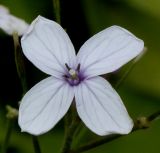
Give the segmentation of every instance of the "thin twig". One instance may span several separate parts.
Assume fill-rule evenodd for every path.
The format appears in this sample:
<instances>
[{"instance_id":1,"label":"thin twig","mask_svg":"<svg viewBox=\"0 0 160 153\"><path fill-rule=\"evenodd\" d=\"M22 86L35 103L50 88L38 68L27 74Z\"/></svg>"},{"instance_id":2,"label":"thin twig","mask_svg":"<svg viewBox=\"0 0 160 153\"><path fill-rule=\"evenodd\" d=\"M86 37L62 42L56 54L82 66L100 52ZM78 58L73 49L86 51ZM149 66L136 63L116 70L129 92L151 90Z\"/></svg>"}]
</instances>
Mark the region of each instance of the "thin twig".
<instances>
[{"instance_id":1,"label":"thin twig","mask_svg":"<svg viewBox=\"0 0 160 153\"><path fill-rule=\"evenodd\" d=\"M158 118L159 116L160 118L160 110L157 111L149 116L148 117L148 121L150 122Z\"/></svg>"},{"instance_id":2,"label":"thin twig","mask_svg":"<svg viewBox=\"0 0 160 153\"><path fill-rule=\"evenodd\" d=\"M75 133L77 129L80 122L80 120L77 113L75 109L75 100L74 98L70 109L68 113L69 119L71 124L68 123L70 122L66 123L67 128L66 126L65 130L65 134L64 141L61 151L61 153L69 153L67 152L71 149L72 143L74 136Z\"/></svg>"},{"instance_id":3,"label":"thin twig","mask_svg":"<svg viewBox=\"0 0 160 153\"><path fill-rule=\"evenodd\" d=\"M36 136L32 136L32 139L35 153L41 153L40 144L39 146L38 138Z\"/></svg>"},{"instance_id":4,"label":"thin twig","mask_svg":"<svg viewBox=\"0 0 160 153\"><path fill-rule=\"evenodd\" d=\"M73 133L74 133L77 127L78 123L77 121L74 121L69 128L66 134L64 141L64 143L61 153L68 153L71 147L74 135Z\"/></svg>"},{"instance_id":5,"label":"thin twig","mask_svg":"<svg viewBox=\"0 0 160 153\"><path fill-rule=\"evenodd\" d=\"M27 92L28 88L27 83L26 74L24 60L22 52L22 50L21 46L19 42L19 38L17 33L14 33L13 36L14 45L15 53L15 60L17 72L18 76L20 80L23 92L23 94L21 95L23 95ZM32 136L33 145L34 147L35 153L41 153L40 144L39 146L38 138L36 136Z\"/></svg>"},{"instance_id":6,"label":"thin twig","mask_svg":"<svg viewBox=\"0 0 160 153\"><path fill-rule=\"evenodd\" d=\"M60 10L60 0L53 0L54 11L55 17L55 21L59 23L60 25L61 21Z\"/></svg>"},{"instance_id":7,"label":"thin twig","mask_svg":"<svg viewBox=\"0 0 160 153\"><path fill-rule=\"evenodd\" d=\"M99 140L95 140L83 145L78 148L72 150L71 149L69 153L79 153L87 151L95 148L99 146L112 141L121 137L124 137L128 135L113 134L115 135L111 135L98 139ZM149 128L149 126L151 122L159 117L160 117L160 111L158 111L152 114L147 117L143 117L139 118L135 121L134 127L131 132L132 133L138 130L140 130L144 129Z\"/></svg>"},{"instance_id":8,"label":"thin twig","mask_svg":"<svg viewBox=\"0 0 160 153\"><path fill-rule=\"evenodd\" d=\"M24 94L25 94L28 88L27 86L26 73L24 61L24 56L23 56L21 47L19 41L19 37L17 33L13 33L14 49L15 62L18 76L20 80L23 92L22 96Z\"/></svg>"},{"instance_id":9,"label":"thin twig","mask_svg":"<svg viewBox=\"0 0 160 153\"><path fill-rule=\"evenodd\" d=\"M8 121L7 125L7 129L5 137L4 142L2 146L1 153L6 153L7 152L7 148L9 143L9 141L11 137L12 129L14 120L9 119L6 121Z\"/></svg>"},{"instance_id":10,"label":"thin twig","mask_svg":"<svg viewBox=\"0 0 160 153\"><path fill-rule=\"evenodd\" d=\"M69 153L79 153L90 150L104 144L108 142L110 142L122 136L123 135L117 135L119 134L115 135L110 135L103 138L98 139L88 143L76 149L71 150Z\"/></svg>"}]
</instances>

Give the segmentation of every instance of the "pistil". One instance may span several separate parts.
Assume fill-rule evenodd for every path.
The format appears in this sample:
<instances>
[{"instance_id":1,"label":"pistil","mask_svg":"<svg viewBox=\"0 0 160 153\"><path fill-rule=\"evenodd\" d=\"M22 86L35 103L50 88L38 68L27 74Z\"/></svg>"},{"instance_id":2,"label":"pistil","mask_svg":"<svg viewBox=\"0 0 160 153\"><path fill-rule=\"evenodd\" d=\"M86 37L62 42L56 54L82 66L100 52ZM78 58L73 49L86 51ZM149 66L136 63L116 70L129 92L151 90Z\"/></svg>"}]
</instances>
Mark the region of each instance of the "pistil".
<instances>
[{"instance_id":1,"label":"pistil","mask_svg":"<svg viewBox=\"0 0 160 153\"><path fill-rule=\"evenodd\" d=\"M76 71L72 69L70 69L69 72L70 75L72 80L78 80L79 79Z\"/></svg>"}]
</instances>

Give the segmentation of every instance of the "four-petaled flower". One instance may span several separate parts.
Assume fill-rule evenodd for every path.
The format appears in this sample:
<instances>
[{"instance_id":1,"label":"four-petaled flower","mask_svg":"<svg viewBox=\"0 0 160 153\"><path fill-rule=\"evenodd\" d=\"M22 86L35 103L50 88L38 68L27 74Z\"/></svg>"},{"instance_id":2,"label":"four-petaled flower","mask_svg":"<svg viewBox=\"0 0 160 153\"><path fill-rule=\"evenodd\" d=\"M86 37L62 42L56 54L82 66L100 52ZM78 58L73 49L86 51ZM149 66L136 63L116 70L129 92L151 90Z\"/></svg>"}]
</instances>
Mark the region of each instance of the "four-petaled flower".
<instances>
[{"instance_id":1,"label":"four-petaled flower","mask_svg":"<svg viewBox=\"0 0 160 153\"><path fill-rule=\"evenodd\" d=\"M127 134L132 130L133 124L132 120L129 116L124 106L120 97L107 81L98 75L112 72L116 70L139 54L140 54L143 49L144 45L143 41L137 38L128 31L118 26L112 26L95 35L87 41L84 44L76 56L74 48L68 36L61 26L55 22L39 16L33 22L30 26L27 33L23 35L21 42L23 51L26 57L38 68L51 76L41 81L26 93L21 102L19 112L19 124L22 130L30 133L34 135L39 135L45 133L55 126L60 119L65 115L69 108L74 97L75 97L76 106L78 114L81 119L89 129L99 135L105 135L114 133Z\"/></svg>"}]
</instances>

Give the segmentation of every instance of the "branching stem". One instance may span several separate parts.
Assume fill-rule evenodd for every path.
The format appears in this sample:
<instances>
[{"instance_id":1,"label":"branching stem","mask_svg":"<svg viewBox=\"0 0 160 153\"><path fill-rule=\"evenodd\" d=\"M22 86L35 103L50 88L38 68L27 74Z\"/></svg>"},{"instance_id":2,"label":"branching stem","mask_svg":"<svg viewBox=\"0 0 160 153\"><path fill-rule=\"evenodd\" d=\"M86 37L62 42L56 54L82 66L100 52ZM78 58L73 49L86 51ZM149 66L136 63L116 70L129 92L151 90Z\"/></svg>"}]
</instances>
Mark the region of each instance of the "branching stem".
<instances>
[{"instance_id":1,"label":"branching stem","mask_svg":"<svg viewBox=\"0 0 160 153\"><path fill-rule=\"evenodd\" d=\"M80 147L69 151L68 153L79 153L87 151L95 148L99 146L112 141L121 137L124 137L128 135L123 135L115 134L113 135L106 136L97 140L95 140L81 146ZM150 123L159 117L160 117L160 111L156 111L156 112L152 114L147 117L142 117L137 119L135 122L133 130L130 132L132 133L138 130L149 128Z\"/></svg>"}]
</instances>

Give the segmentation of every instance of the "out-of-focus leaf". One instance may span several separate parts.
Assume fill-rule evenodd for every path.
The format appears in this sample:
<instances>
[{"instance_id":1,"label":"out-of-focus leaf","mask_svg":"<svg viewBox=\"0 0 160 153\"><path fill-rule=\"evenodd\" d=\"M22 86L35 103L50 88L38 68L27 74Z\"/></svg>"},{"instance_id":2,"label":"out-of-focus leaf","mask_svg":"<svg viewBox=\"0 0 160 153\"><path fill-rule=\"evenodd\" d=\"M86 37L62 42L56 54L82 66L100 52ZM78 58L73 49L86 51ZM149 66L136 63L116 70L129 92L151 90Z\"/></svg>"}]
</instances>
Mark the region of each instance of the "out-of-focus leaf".
<instances>
[{"instance_id":1,"label":"out-of-focus leaf","mask_svg":"<svg viewBox=\"0 0 160 153\"><path fill-rule=\"evenodd\" d=\"M144 11L145 12L152 14L150 15L154 15L154 16L159 18L160 20L160 11L159 7L160 5L160 1L158 0L146 0L148 1L144 0L128 0L131 5L133 5L133 6L138 8Z\"/></svg>"}]
</instances>

